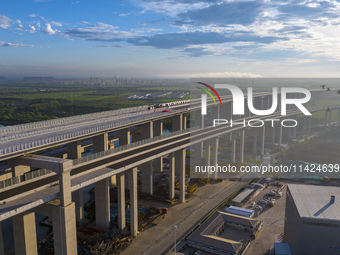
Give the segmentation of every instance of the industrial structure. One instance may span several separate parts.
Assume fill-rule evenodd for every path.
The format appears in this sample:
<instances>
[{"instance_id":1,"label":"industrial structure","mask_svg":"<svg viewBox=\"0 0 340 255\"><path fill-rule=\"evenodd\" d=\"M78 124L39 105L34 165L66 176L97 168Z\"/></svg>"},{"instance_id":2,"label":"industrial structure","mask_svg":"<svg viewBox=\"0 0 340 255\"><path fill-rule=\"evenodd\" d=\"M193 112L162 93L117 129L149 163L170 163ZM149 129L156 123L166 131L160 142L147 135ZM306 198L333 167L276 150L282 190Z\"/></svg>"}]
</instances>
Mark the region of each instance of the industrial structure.
<instances>
[{"instance_id":1,"label":"industrial structure","mask_svg":"<svg viewBox=\"0 0 340 255\"><path fill-rule=\"evenodd\" d=\"M270 130L271 142L281 144L283 139L289 140L296 135L297 129L279 127L273 128L269 125L253 129L241 126L226 129L225 127L205 127L204 117L201 113L201 105L199 100L189 100L182 104L172 107L170 111L148 110L146 106L32 123L0 128L0 160L5 161L11 168L12 177L4 182L3 188L0 189L0 230L2 221L12 218L13 222L15 249L16 254L37 255L35 223L35 212L51 217L53 225L55 254L77 254L77 239L76 232L77 224L83 220L84 214L83 187L95 184L95 201L96 227L104 230L110 228L110 184L115 182L118 189L118 223L121 230L126 228L125 211L125 190L130 189L130 229L132 238L138 234L137 207L137 172L142 174L142 192L153 195L153 171L163 172L162 157L169 155L170 162L169 177L169 200L175 199L175 175L179 178L179 202L185 202L185 170L186 148L193 148L196 159L201 161L204 145L206 154L206 164L210 165L211 151L213 151L212 164L216 166L218 158L218 145L219 137L229 135L232 141L232 162L236 162L236 155L239 151L238 162L244 162L244 134L249 131L253 136L253 150L263 156L265 147L266 129ZM215 109L216 118L232 115L232 100L230 96L222 98L223 106L214 104L210 99L207 106ZM39 151L67 144L67 158L37 155ZM339 123L339 107L311 107L309 112L326 111L325 126L330 125L332 121L332 112L338 111L337 123ZM254 103L264 109L269 108L272 98L271 93L257 93L254 97ZM82 141L91 139L94 154L82 157ZM278 119L285 117L296 118L300 112L292 107L284 117L278 112L269 116ZM328 97L329 91L312 91L312 101L317 101ZM172 130L170 134L163 135L163 119L172 118ZM306 134L311 132L312 125L311 116L306 116L301 132ZM109 149L110 142L108 138L111 133L116 133L119 141L119 147ZM28 180L21 177L28 172L42 169L44 174ZM195 117L190 129L186 128L186 117L189 112ZM0 234L0 254L4 253L2 237ZM132 127L138 127L138 132L131 133ZM251 116L250 111L246 109L247 114L243 118ZM236 139L240 146L236 149ZM299 96L292 93L292 97Z\"/></svg>"},{"instance_id":2,"label":"industrial structure","mask_svg":"<svg viewBox=\"0 0 340 255\"><path fill-rule=\"evenodd\" d=\"M289 244L292 255L307 254L315 254L331 255L340 254L340 244L339 240L340 234L340 187L308 185L289 184L287 190L287 195L284 230L284 242Z\"/></svg>"}]
</instances>

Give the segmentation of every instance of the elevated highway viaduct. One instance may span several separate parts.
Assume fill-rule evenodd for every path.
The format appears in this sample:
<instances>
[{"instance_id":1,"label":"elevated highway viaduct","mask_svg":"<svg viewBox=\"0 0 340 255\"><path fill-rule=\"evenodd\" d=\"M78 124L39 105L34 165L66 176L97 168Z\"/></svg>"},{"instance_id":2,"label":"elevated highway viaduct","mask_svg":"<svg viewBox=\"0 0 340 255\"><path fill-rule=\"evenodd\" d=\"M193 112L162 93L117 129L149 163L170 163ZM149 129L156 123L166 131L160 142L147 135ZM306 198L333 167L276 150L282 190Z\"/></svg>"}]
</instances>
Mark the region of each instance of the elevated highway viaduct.
<instances>
[{"instance_id":1,"label":"elevated highway viaduct","mask_svg":"<svg viewBox=\"0 0 340 255\"><path fill-rule=\"evenodd\" d=\"M104 230L110 228L110 205L109 190L112 177L115 177L118 191L118 221L120 230L126 228L125 211L125 188L130 189L131 235L136 236L138 231L137 212L137 170L142 173L142 191L151 195L153 194L153 171L162 172L162 157L169 155L170 164L169 173L169 199L175 199L175 175L179 176L180 189L179 202L185 202L185 170L186 148L193 150L196 162L202 160L203 143L206 151L205 164L210 165L212 149L212 165L217 165L219 137L229 135L232 141L231 161L236 162L236 158L243 163L245 132L253 132L253 150L264 154L266 130L272 128L265 125L250 131L248 126L238 125L231 127L222 126L210 127L200 113L200 100L194 100L166 110L167 112L142 109L136 113L136 109L123 113L111 115L104 113L99 117L94 116L82 117L75 121L61 119L47 127L42 123L32 123L31 126L7 128L1 131L0 158L13 168L12 173L15 180L11 185L0 189L0 222L9 218L13 218L13 225L16 254L37 254L34 213L39 213L49 216L53 222L55 254L76 254L76 227L83 219L82 187L95 184L96 227ZM232 100L228 97L223 97L223 106L216 106L212 101L208 101L208 111L213 119L231 118ZM62 144L67 144L68 159L42 156L33 153ZM259 93L254 96L254 104L260 109L268 109L271 103L271 93ZM333 111L338 111L337 123L339 120L339 107L329 107L311 107L307 109L311 112L325 111L325 125L330 125ZM291 107L284 117L279 111L264 117L256 117L256 119L283 118L296 118L301 112ZM53 172L26 181L21 177L26 171L43 168ZM92 138L94 155L81 157L81 140ZM107 134L118 131L119 147L109 150ZM162 118L172 118L172 133L163 136ZM272 130L272 142L282 143L283 131L282 126ZM316 101L326 98L327 94L320 91L312 91L312 100ZM312 125L310 117L306 115L302 132L310 132ZM247 108L246 114L238 117L238 122L246 121L254 117ZM192 128L186 129L185 115L190 112ZM140 128L131 140L131 128L136 126ZM0 254L3 254L2 236L0 234ZM239 140L239 149L236 148L236 140ZM294 136L296 130L289 128ZM292 134L287 132L288 139Z\"/></svg>"}]
</instances>

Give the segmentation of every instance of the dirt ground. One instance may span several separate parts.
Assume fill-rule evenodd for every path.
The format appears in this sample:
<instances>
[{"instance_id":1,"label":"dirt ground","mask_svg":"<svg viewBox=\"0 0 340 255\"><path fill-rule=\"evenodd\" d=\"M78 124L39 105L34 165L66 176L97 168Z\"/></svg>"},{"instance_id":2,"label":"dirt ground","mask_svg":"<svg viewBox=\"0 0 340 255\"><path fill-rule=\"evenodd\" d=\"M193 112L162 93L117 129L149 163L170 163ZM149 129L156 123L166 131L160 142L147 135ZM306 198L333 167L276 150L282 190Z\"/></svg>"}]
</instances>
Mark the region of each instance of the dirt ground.
<instances>
[{"instance_id":1,"label":"dirt ground","mask_svg":"<svg viewBox=\"0 0 340 255\"><path fill-rule=\"evenodd\" d=\"M279 157L279 161L291 160L304 161L312 163L327 164L339 164L340 152L340 127L332 127L329 132L328 132L316 137L305 143L298 145L292 149L286 152L286 154Z\"/></svg>"}]
</instances>

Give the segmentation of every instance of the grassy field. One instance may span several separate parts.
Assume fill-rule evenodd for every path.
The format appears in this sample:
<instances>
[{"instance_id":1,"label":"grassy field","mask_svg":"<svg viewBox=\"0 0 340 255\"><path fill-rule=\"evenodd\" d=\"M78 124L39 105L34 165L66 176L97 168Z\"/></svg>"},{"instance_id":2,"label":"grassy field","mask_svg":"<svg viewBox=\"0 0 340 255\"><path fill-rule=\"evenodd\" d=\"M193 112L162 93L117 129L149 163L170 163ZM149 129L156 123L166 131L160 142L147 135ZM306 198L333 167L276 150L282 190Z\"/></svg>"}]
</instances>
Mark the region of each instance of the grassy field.
<instances>
[{"instance_id":1,"label":"grassy field","mask_svg":"<svg viewBox=\"0 0 340 255\"><path fill-rule=\"evenodd\" d=\"M143 85L121 85L106 87L90 87L74 85L59 87L55 85L45 85L45 88L41 85L13 86L3 84L0 88L0 124L5 125L11 125L30 122L76 115L124 108L142 105L150 105L158 103L190 99L188 97L181 99L164 98L150 99L127 99L128 95L151 93L155 93L163 91L169 91L176 92L189 90L185 86Z\"/></svg>"}]
</instances>

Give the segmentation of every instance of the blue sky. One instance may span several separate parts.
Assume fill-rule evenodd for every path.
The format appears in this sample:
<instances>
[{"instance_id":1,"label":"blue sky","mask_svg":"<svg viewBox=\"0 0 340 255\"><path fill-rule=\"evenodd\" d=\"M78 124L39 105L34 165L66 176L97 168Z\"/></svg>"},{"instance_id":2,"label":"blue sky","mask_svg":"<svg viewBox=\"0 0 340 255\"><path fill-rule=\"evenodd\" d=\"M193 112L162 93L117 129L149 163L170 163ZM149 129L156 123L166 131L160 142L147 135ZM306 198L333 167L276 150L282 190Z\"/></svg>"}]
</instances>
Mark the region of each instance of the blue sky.
<instances>
[{"instance_id":1,"label":"blue sky","mask_svg":"<svg viewBox=\"0 0 340 255\"><path fill-rule=\"evenodd\" d=\"M120 76L139 77L171 77L175 78L208 77L340 77L340 0L315 1L311 0L293 1L267 0L257 1L227 0L223 1L209 0L196 1L188 0L166 0L162 1L148 0L98 0L12 0L0 2L0 75L10 77L30 76L83 77L97 76L106 77Z\"/></svg>"}]
</instances>

